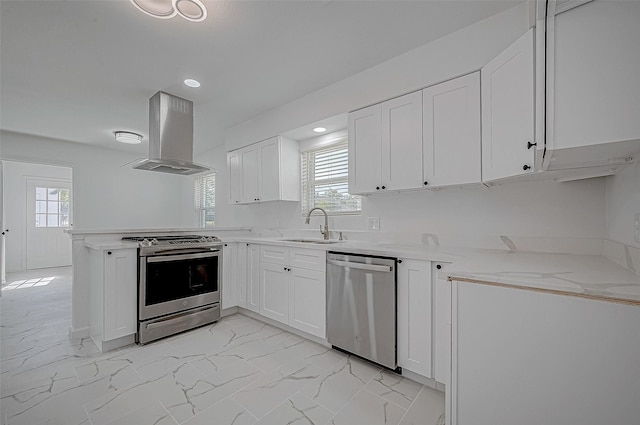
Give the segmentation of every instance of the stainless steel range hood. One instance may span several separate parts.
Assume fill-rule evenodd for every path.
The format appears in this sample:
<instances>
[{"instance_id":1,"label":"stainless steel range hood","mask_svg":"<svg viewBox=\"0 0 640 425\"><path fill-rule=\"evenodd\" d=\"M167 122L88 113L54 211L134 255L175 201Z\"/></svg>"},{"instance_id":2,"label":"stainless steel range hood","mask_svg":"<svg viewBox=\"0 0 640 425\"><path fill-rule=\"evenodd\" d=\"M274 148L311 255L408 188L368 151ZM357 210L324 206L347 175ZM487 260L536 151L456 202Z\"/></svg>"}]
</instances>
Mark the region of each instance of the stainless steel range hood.
<instances>
[{"instance_id":1,"label":"stainless steel range hood","mask_svg":"<svg viewBox=\"0 0 640 425\"><path fill-rule=\"evenodd\" d=\"M209 168L193 163L193 102L164 92L158 91L149 101L149 158L132 166L136 169L185 175L189 175L207 171Z\"/></svg>"}]
</instances>

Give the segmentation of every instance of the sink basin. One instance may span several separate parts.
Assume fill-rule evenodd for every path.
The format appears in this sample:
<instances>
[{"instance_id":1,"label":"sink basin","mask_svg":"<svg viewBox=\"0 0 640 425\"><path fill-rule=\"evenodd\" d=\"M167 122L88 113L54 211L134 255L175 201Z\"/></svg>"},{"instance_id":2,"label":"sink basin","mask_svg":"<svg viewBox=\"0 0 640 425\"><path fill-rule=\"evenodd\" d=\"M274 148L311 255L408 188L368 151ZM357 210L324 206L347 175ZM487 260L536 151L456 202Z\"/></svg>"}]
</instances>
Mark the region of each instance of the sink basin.
<instances>
[{"instance_id":1,"label":"sink basin","mask_svg":"<svg viewBox=\"0 0 640 425\"><path fill-rule=\"evenodd\" d=\"M296 239L282 239L282 241L293 242L306 243L327 244L332 244L341 242L342 241L333 240L313 239L309 239L300 238Z\"/></svg>"}]
</instances>

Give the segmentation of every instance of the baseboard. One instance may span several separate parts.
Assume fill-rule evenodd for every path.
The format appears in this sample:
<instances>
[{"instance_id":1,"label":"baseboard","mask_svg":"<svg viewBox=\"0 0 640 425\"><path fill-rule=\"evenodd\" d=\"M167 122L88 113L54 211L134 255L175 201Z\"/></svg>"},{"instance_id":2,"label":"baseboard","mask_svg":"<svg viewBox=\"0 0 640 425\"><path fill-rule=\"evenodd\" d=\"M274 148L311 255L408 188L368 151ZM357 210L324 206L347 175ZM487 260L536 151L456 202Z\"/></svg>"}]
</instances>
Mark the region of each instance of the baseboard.
<instances>
[{"instance_id":1,"label":"baseboard","mask_svg":"<svg viewBox=\"0 0 640 425\"><path fill-rule=\"evenodd\" d=\"M69 339L78 339L85 338L90 336L90 328L88 327L76 328L70 327L69 330L68 335Z\"/></svg>"}]
</instances>

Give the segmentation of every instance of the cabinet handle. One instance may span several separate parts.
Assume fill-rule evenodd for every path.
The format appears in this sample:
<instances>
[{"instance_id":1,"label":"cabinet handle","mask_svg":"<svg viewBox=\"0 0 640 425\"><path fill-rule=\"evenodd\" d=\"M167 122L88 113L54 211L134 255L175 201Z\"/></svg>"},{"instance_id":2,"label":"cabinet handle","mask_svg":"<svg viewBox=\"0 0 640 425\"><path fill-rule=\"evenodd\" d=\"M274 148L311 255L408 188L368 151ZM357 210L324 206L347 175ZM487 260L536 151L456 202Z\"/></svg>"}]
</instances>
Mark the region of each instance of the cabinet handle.
<instances>
[{"instance_id":1,"label":"cabinet handle","mask_svg":"<svg viewBox=\"0 0 640 425\"><path fill-rule=\"evenodd\" d=\"M226 243L224 245L225 247L228 246Z\"/></svg>"},{"instance_id":2,"label":"cabinet handle","mask_svg":"<svg viewBox=\"0 0 640 425\"><path fill-rule=\"evenodd\" d=\"M246 243L247 248L249 245L249 243Z\"/></svg>"},{"instance_id":3,"label":"cabinet handle","mask_svg":"<svg viewBox=\"0 0 640 425\"><path fill-rule=\"evenodd\" d=\"M401 259L399 259L397 260L399 264L403 262L403 260Z\"/></svg>"},{"instance_id":4,"label":"cabinet handle","mask_svg":"<svg viewBox=\"0 0 640 425\"><path fill-rule=\"evenodd\" d=\"M386 187L384 186L380 187L383 189L386 189Z\"/></svg>"},{"instance_id":5,"label":"cabinet handle","mask_svg":"<svg viewBox=\"0 0 640 425\"><path fill-rule=\"evenodd\" d=\"M426 186L427 184L428 186L428 182L426 180L423 184Z\"/></svg>"},{"instance_id":6,"label":"cabinet handle","mask_svg":"<svg viewBox=\"0 0 640 425\"><path fill-rule=\"evenodd\" d=\"M108 251L107 253L108 255L112 255L112 251Z\"/></svg>"},{"instance_id":7,"label":"cabinet handle","mask_svg":"<svg viewBox=\"0 0 640 425\"><path fill-rule=\"evenodd\" d=\"M525 164L523 167L523 170L526 171L532 168L531 167L531 166Z\"/></svg>"},{"instance_id":8,"label":"cabinet handle","mask_svg":"<svg viewBox=\"0 0 640 425\"><path fill-rule=\"evenodd\" d=\"M380 190L380 187L378 186L377 185L376 190Z\"/></svg>"},{"instance_id":9,"label":"cabinet handle","mask_svg":"<svg viewBox=\"0 0 640 425\"><path fill-rule=\"evenodd\" d=\"M439 271L442 267L439 263L437 266L436 264L436 267Z\"/></svg>"},{"instance_id":10,"label":"cabinet handle","mask_svg":"<svg viewBox=\"0 0 640 425\"><path fill-rule=\"evenodd\" d=\"M527 149L531 149L533 146L537 146L537 143L533 143L530 141L528 141L527 144Z\"/></svg>"}]
</instances>

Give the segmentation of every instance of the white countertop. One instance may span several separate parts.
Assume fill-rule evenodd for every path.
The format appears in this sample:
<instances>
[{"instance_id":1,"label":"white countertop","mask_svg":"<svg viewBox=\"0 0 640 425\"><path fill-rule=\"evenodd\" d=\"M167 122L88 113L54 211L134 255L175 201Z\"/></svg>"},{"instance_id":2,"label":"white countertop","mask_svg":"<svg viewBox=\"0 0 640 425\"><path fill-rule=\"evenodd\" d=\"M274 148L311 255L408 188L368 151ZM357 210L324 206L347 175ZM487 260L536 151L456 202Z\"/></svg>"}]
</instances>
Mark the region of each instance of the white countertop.
<instances>
[{"instance_id":1,"label":"white countertop","mask_svg":"<svg viewBox=\"0 0 640 425\"><path fill-rule=\"evenodd\" d=\"M129 248L136 249L138 248L138 242L115 240L102 240L94 241L88 240L83 244L87 247L91 249L98 250L125 249Z\"/></svg>"},{"instance_id":2,"label":"white countertop","mask_svg":"<svg viewBox=\"0 0 640 425\"><path fill-rule=\"evenodd\" d=\"M535 253L499 250L491 250L382 243L367 241L343 241L331 244L321 244L284 241L285 238L231 238L224 238L224 242L240 242L270 244L358 254L366 254L453 263L442 272L448 279L487 284L497 284L516 288L547 291L565 295L572 295L635 304L640 306L640 276L616 264L603 256L554 253Z\"/></svg>"}]
</instances>

